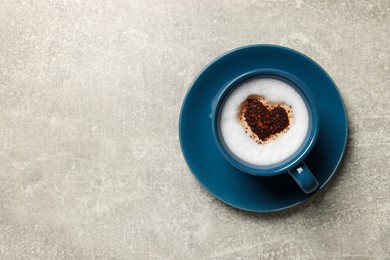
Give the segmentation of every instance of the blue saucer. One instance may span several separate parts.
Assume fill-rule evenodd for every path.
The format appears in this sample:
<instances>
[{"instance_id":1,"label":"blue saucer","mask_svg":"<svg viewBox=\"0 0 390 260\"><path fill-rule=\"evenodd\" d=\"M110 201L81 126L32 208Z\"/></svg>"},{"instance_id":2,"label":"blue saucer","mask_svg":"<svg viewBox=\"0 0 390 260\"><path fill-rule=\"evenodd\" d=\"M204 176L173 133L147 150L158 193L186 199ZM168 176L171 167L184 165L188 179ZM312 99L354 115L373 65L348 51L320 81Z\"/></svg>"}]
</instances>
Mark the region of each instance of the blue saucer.
<instances>
[{"instance_id":1,"label":"blue saucer","mask_svg":"<svg viewBox=\"0 0 390 260\"><path fill-rule=\"evenodd\" d=\"M294 50L279 46L271 45L252 45L239 48L224 54L205 67L193 82L184 99L180 115L179 130L181 148L185 159L192 173L207 190L220 200L234 207L249 211L262 212L267 212L285 209L301 203L321 190L332 177L340 162L345 149L347 138L347 119L345 107L339 91L330 77L319 65L306 56ZM320 128L317 143L305 161L320 184L320 188L310 194L305 194L294 181L288 173L270 177L260 177L244 173L231 166L221 155L213 138L211 114L216 97L221 88L239 76L249 71L262 68L277 69L288 72L297 77L310 87L317 100L320 117Z\"/></svg>"}]
</instances>

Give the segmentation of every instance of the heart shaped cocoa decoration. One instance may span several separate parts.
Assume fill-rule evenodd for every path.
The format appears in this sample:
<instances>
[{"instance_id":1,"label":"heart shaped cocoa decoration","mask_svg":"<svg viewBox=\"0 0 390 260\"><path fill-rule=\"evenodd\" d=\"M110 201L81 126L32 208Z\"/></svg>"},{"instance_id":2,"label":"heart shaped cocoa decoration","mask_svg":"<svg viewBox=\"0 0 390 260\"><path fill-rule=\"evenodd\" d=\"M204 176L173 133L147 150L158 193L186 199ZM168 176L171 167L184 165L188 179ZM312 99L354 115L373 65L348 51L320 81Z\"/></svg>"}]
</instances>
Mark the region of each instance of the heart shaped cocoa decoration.
<instances>
[{"instance_id":1,"label":"heart shaped cocoa decoration","mask_svg":"<svg viewBox=\"0 0 390 260\"><path fill-rule=\"evenodd\" d=\"M239 110L239 118L242 125L245 128L245 132L249 134L251 138L261 145L275 139L280 135L288 131L289 127L293 122L293 114L291 106L290 106L283 102L277 103L273 103L258 95L250 95L241 104Z\"/></svg>"}]
</instances>

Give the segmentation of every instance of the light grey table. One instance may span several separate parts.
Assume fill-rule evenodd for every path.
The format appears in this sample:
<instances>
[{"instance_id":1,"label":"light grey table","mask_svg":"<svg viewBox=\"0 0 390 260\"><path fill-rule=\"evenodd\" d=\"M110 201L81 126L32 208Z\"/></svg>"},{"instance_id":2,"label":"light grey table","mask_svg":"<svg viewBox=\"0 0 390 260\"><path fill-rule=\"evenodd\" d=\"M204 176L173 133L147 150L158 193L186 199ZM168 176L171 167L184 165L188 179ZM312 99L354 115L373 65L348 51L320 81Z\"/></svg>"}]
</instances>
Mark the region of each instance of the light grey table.
<instances>
[{"instance_id":1,"label":"light grey table","mask_svg":"<svg viewBox=\"0 0 390 260\"><path fill-rule=\"evenodd\" d=\"M2 0L0 7L0 259L390 259L390 111L390 4L389 0L373 1L232 1L154 1L134 0L102 1L26 1ZM253 214L234 209L220 202L203 189L189 172L180 152L177 129L180 106L189 85L198 72L215 57L233 48L253 43L273 43L293 48L315 59L333 78L341 91L348 111L350 131L345 158L335 177L325 190L306 203L294 209L272 214Z\"/></svg>"}]
</instances>

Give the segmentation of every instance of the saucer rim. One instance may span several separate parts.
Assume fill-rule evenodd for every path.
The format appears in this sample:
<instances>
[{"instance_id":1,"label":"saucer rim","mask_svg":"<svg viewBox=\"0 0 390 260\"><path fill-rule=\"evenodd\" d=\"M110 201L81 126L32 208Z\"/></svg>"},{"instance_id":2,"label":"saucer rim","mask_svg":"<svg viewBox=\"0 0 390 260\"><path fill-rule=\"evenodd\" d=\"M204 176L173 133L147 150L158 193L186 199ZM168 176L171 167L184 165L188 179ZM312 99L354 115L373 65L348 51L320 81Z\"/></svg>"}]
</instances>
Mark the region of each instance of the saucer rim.
<instances>
[{"instance_id":1,"label":"saucer rim","mask_svg":"<svg viewBox=\"0 0 390 260\"><path fill-rule=\"evenodd\" d=\"M339 89L332 78L330 76L318 63L306 55L293 49L283 46L272 44L251 44L238 47L223 53L215 58L204 67L197 75L191 83L183 99L179 115L179 122L178 126L179 140L181 151L187 166L192 174L201 186L213 196L222 202L234 208L250 212L261 213L268 213L286 210L297 206L309 200L319 193L320 193L333 177L335 173L338 169L344 156L348 139L348 117L344 100ZM339 97L341 102L343 115L345 119L345 138L342 147L342 151L333 170L323 184L318 187L317 190L310 194L309 197L304 198L293 204L282 207L272 209L260 210L256 210L244 207L227 202L226 200L216 195L208 188L207 188L194 172L193 168L189 162L189 155L187 155L183 147L182 126L181 119L183 115L184 106L195 84L202 75L206 71L213 65L229 54L245 49L254 48L261 48L264 47L268 47L288 51L302 57L318 67L321 71L328 79L331 82ZM261 178L267 178L269 177L264 177L258 176Z\"/></svg>"}]
</instances>

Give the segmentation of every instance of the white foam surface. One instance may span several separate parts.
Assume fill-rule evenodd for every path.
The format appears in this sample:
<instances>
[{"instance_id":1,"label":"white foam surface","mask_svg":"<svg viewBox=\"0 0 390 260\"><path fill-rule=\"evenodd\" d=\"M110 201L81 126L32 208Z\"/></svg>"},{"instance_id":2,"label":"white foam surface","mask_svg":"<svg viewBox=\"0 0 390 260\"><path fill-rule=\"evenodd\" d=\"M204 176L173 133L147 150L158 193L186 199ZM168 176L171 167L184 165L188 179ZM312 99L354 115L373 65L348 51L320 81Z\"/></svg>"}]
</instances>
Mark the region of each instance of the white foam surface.
<instances>
[{"instance_id":1,"label":"white foam surface","mask_svg":"<svg viewBox=\"0 0 390 260\"><path fill-rule=\"evenodd\" d=\"M229 150L239 158L249 163L257 165L266 166L272 165L281 162L290 156L300 148L307 134L309 123L308 111L304 101L299 93L291 86L283 81L271 78L258 78L246 81L236 88L227 98L221 109L220 126L222 136ZM238 118L239 105L251 94L261 95L271 102L284 102L292 107L294 118L294 122L288 131L266 144L258 144L246 133Z\"/></svg>"}]
</instances>

